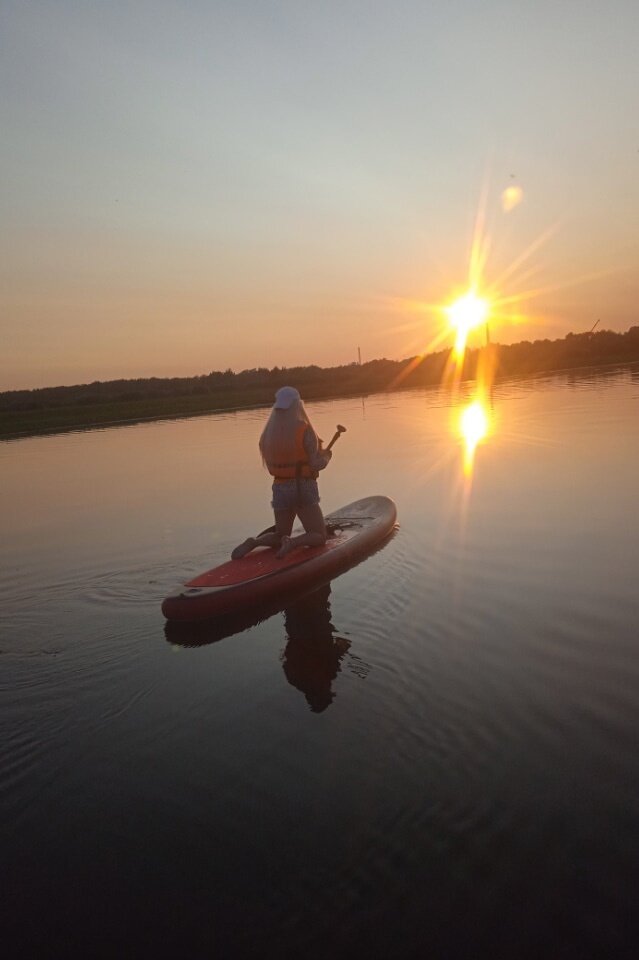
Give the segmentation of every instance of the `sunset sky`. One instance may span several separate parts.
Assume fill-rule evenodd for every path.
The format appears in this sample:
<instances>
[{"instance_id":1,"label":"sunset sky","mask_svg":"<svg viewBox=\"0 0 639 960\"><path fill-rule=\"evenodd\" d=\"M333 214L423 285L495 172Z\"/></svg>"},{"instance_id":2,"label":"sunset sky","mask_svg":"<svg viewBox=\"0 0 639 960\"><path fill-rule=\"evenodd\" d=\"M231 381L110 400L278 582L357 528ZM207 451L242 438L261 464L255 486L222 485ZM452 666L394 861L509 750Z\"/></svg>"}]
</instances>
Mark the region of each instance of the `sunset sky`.
<instances>
[{"instance_id":1,"label":"sunset sky","mask_svg":"<svg viewBox=\"0 0 639 960\"><path fill-rule=\"evenodd\" d=\"M358 358L404 358L427 348L443 322L430 308L464 288L478 209L484 211L482 234L492 241L483 277L507 301L490 320L492 339L507 342L588 330L598 318L601 327L622 331L639 321L639 3L635 0L509 0L395 0L391 2L222 0L3 0L0 4L1 240L0 257L0 390L125 377L191 375L217 369L348 363Z\"/></svg>"}]
</instances>

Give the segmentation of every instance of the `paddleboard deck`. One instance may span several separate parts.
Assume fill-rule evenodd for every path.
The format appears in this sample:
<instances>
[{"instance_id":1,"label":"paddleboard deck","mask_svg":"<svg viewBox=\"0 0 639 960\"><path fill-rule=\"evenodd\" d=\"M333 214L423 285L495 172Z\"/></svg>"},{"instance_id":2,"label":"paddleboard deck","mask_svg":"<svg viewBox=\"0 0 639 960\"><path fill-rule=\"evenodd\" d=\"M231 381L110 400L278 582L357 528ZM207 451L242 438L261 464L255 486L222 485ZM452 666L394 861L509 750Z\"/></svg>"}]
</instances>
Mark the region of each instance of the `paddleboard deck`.
<instances>
[{"instance_id":1,"label":"paddleboard deck","mask_svg":"<svg viewBox=\"0 0 639 960\"><path fill-rule=\"evenodd\" d=\"M191 579L163 601L162 611L167 620L184 621L202 620L266 602L280 594L302 590L330 579L376 548L394 529L396 522L396 506L389 497L373 496L349 504L325 516L329 537L322 547L298 547L279 560L273 548L258 547L241 559L228 561ZM293 536L304 531L300 526L293 529Z\"/></svg>"}]
</instances>

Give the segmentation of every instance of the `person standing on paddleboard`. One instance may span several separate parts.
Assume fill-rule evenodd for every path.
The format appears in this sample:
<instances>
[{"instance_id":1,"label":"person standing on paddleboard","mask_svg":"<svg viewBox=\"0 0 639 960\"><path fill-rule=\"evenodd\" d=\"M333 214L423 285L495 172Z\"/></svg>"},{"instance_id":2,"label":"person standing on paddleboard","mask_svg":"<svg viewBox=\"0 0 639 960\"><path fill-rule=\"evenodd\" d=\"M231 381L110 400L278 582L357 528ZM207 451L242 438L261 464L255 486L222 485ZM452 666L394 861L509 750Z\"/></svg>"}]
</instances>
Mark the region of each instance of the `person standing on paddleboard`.
<instances>
[{"instance_id":1,"label":"person standing on paddleboard","mask_svg":"<svg viewBox=\"0 0 639 960\"><path fill-rule=\"evenodd\" d=\"M259 545L277 548L277 557L282 558L291 550L300 546L322 546L326 541L326 527L321 509L317 478L319 471L326 467L332 456L332 450L322 448L322 443L311 424L298 390L286 385L277 391L273 408L260 438L259 447L264 464L274 478L272 503L275 519L275 530L256 537L250 537L232 551L232 559L240 559ZM295 537L290 536L296 515L300 520L306 532Z\"/></svg>"}]
</instances>

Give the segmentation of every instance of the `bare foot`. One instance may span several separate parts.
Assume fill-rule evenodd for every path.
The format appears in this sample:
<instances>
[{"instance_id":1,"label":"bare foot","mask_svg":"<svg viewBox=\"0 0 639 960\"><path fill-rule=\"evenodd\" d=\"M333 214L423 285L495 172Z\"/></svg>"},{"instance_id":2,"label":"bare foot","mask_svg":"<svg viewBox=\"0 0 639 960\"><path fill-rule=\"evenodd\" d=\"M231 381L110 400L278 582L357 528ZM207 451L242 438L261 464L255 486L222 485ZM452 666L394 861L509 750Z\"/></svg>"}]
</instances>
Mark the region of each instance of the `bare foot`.
<instances>
[{"instance_id":1,"label":"bare foot","mask_svg":"<svg viewBox=\"0 0 639 960\"><path fill-rule=\"evenodd\" d=\"M276 558L280 559L286 556L293 548L290 536L283 535L281 540L281 544L279 549L276 554Z\"/></svg>"},{"instance_id":2,"label":"bare foot","mask_svg":"<svg viewBox=\"0 0 639 960\"><path fill-rule=\"evenodd\" d=\"M231 557L234 561L242 558L256 547L256 538L250 537L232 551Z\"/></svg>"}]
</instances>

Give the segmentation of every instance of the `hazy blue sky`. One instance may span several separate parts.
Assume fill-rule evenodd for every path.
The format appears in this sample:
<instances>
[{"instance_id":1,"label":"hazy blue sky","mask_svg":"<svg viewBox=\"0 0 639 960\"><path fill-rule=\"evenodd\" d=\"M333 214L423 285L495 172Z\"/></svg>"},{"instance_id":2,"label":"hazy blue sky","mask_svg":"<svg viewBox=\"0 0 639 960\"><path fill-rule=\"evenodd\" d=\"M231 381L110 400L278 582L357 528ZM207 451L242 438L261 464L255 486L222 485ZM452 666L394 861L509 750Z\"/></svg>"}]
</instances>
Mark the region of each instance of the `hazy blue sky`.
<instances>
[{"instance_id":1,"label":"hazy blue sky","mask_svg":"<svg viewBox=\"0 0 639 960\"><path fill-rule=\"evenodd\" d=\"M465 281L474 220L483 191L491 252L484 272L492 283L548 230L550 236L499 287L506 296L541 289L515 308L528 319L493 318L492 338L506 342L587 329L599 316L602 326L622 330L639 321L639 5L636 1L434 2L322 2L110 0L0 0L1 242L0 389L133 376L194 374L214 369L344 363L362 357L406 357L424 348L442 322L436 315L406 310L406 302L445 302ZM521 204L504 213L500 195L512 184L524 190Z\"/></svg>"}]
</instances>

